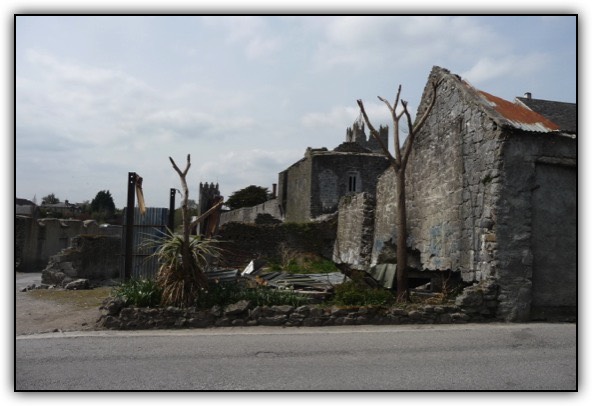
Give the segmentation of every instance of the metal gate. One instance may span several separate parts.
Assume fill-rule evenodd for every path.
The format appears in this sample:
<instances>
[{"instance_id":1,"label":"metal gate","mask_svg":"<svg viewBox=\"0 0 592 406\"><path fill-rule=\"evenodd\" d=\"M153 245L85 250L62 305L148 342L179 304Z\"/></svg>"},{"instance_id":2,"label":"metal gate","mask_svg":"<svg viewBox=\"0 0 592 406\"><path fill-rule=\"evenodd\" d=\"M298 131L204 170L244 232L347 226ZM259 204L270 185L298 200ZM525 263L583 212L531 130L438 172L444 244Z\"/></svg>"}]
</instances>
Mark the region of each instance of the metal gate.
<instances>
[{"instance_id":1,"label":"metal gate","mask_svg":"<svg viewBox=\"0 0 592 406\"><path fill-rule=\"evenodd\" d=\"M146 279L155 277L158 270L158 259L151 255L155 252L157 247L154 242L162 237L166 231L169 218L169 209L163 208L146 208L145 214L141 214L139 208L134 208L134 217L132 225L133 234L131 248L131 271L128 277ZM126 245L126 238L122 238L122 254L123 261L121 269L121 275L122 280L126 279L125 271ZM127 210L124 210L124 222L123 235L125 236L127 232Z\"/></svg>"}]
</instances>

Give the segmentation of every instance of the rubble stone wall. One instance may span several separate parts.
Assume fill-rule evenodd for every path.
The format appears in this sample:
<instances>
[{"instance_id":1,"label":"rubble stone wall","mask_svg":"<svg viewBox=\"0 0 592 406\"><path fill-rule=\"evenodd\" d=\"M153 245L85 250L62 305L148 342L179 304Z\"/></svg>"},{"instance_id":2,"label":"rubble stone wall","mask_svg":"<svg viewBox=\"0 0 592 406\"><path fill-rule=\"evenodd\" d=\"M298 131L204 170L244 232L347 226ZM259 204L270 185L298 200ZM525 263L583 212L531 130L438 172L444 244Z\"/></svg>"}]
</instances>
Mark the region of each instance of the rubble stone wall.
<instances>
[{"instance_id":1,"label":"rubble stone wall","mask_svg":"<svg viewBox=\"0 0 592 406\"><path fill-rule=\"evenodd\" d=\"M485 322L493 320L475 311L467 312L461 307L449 304L420 306L406 309L395 307L330 307L324 308L306 305L297 307L287 305L275 306L253 306L247 301L242 301L224 308L217 306L203 310L194 308L182 309L174 307L150 308L127 307L116 299L103 305L103 313L97 324L104 328L124 330L135 329L203 328L233 326L272 326L295 327L357 325L443 324L463 324L469 322Z\"/></svg>"},{"instance_id":2,"label":"rubble stone wall","mask_svg":"<svg viewBox=\"0 0 592 406\"><path fill-rule=\"evenodd\" d=\"M511 321L526 321L534 318L547 319L555 309L567 315L576 313L577 192L576 168L577 140L555 133L533 133L500 126L483 109L483 103L455 76L447 75L440 87L434 108L421 132L416 137L407 168L406 188L408 231L407 245L419 259L418 266L425 270L452 270L460 273L464 281L485 284L492 280L499 286L497 296L498 308L490 310L500 319ZM389 169L378 181L374 244L372 250L372 264L394 261L396 234L395 174Z\"/></svg>"},{"instance_id":3,"label":"rubble stone wall","mask_svg":"<svg viewBox=\"0 0 592 406\"><path fill-rule=\"evenodd\" d=\"M50 258L46 268L42 272L42 283L50 285L64 285L74 280L82 278L94 281L101 281L119 278L122 260L121 253L121 238L117 236L81 235L73 238L71 245Z\"/></svg>"},{"instance_id":4,"label":"rubble stone wall","mask_svg":"<svg viewBox=\"0 0 592 406\"><path fill-rule=\"evenodd\" d=\"M40 272L47 264L49 258L70 245L73 237L83 234L104 235L121 234L121 228L100 228L98 224L92 220L83 221L79 220L49 219L38 219L22 216L15 216L15 258L17 270L23 272Z\"/></svg>"},{"instance_id":5,"label":"rubble stone wall","mask_svg":"<svg viewBox=\"0 0 592 406\"><path fill-rule=\"evenodd\" d=\"M277 199L271 199L261 204L251 207L246 207L221 213L220 220L220 226L226 223L232 222L247 223L255 224L257 218L260 214L269 215L276 219L281 220L282 216L279 208Z\"/></svg>"},{"instance_id":6,"label":"rubble stone wall","mask_svg":"<svg viewBox=\"0 0 592 406\"><path fill-rule=\"evenodd\" d=\"M335 243L333 257L333 261L337 263L348 263L353 269L366 270L370 269L371 251L374 233L374 220L375 198L370 194L365 192L359 194L344 196L340 201L338 214L337 237Z\"/></svg>"},{"instance_id":7,"label":"rubble stone wall","mask_svg":"<svg viewBox=\"0 0 592 406\"><path fill-rule=\"evenodd\" d=\"M418 254L421 268L431 270L450 270L461 271L464 281L479 281L495 273L496 264L492 254L495 246L487 243L495 241L495 228L496 214L494 208L500 194L501 129L479 109L478 104L470 102L472 98L457 79L449 78L440 85L436 103L425 125L416 137L407 167L406 186L408 228L408 246ZM390 168L380 178L377 189L377 204L372 264L396 261L391 257L395 251L396 233L395 223L396 205L396 191L394 171Z\"/></svg>"},{"instance_id":8,"label":"rubble stone wall","mask_svg":"<svg viewBox=\"0 0 592 406\"><path fill-rule=\"evenodd\" d=\"M221 241L225 259L229 262L228 266L246 266L250 260L257 258L265 258L277 261L281 260L282 251L287 250L298 252L314 253L331 259L336 235L336 220L332 219L324 222L267 224L262 225L235 223L226 223L220 230L219 237Z\"/></svg>"}]
</instances>

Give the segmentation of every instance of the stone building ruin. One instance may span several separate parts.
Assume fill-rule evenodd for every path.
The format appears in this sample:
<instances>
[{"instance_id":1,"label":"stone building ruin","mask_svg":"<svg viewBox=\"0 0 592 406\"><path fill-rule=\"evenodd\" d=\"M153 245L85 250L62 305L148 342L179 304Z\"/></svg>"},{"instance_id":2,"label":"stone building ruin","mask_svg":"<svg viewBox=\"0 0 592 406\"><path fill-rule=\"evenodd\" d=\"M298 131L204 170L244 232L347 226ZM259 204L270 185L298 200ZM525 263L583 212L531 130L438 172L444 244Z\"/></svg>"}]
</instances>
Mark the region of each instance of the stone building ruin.
<instances>
[{"instance_id":1,"label":"stone building ruin","mask_svg":"<svg viewBox=\"0 0 592 406\"><path fill-rule=\"evenodd\" d=\"M468 286L457 300L459 305L474 305L484 316L508 321L549 320L559 317L574 318L577 310L577 104L534 99L529 93L510 102L480 90L446 69L433 67L420 103L417 116L428 107L429 82L441 81L434 107L421 131L417 134L407 168L406 185L410 278L444 284L443 275L453 276ZM395 183L393 172L375 141L366 136L363 125L356 123L346 131L346 141L333 150L308 148L303 158L278 174L278 197L258 206L222 214L222 222L255 224L261 215L291 223L307 223L337 211L332 259L354 268L379 273L384 277L385 286L392 285L396 268ZM387 143L388 129L381 127L381 136Z\"/></svg>"},{"instance_id":2,"label":"stone building ruin","mask_svg":"<svg viewBox=\"0 0 592 406\"><path fill-rule=\"evenodd\" d=\"M380 147L376 141L365 133L364 125L356 122L346 130L346 141L332 150L325 148L307 148L304 157L278 174L277 197L254 207L242 208L221 214L220 225L230 222L255 223L259 215L269 215L278 220L289 222L305 223L324 215L337 213L339 201L343 196L366 192L374 195L378 178L388 166L388 161L380 151ZM380 127L379 132L384 144L388 146L388 127Z\"/></svg>"},{"instance_id":3,"label":"stone building ruin","mask_svg":"<svg viewBox=\"0 0 592 406\"><path fill-rule=\"evenodd\" d=\"M496 318L517 321L546 318L555 315L575 315L577 284L576 236L577 190L577 153L575 104L542 101L538 103L568 119L559 125L543 112L536 112L535 103L509 102L475 88L459 77L442 68L434 67L428 80L442 80L435 105L426 124L415 139L407 171L406 187L408 226L408 249L420 271L452 271L460 273L465 283L494 283L498 286ZM387 170L379 179L377 187L372 252L369 266L385 262L395 263L393 245L396 240L394 180L392 170ZM426 108L428 89L427 85L418 111Z\"/></svg>"}]
</instances>

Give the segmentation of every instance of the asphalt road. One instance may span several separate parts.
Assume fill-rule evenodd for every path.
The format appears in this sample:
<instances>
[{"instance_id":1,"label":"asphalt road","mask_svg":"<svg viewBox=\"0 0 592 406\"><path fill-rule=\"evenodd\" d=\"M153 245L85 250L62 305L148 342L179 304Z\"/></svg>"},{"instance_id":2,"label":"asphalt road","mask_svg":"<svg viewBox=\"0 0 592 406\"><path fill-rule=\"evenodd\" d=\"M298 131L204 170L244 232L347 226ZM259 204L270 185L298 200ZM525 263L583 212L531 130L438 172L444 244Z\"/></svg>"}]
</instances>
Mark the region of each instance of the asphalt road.
<instances>
[{"instance_id":1,"label":"asphalt road","mask_svg":"<svg viewBox=\"0 0 592 406\"><path fill-rule=\"evenodd\" d=\"M577 390L576 324L498 324L472 325L372 326L305 328L276 328L264 327L169 331L61 333L21 336L16 338L16 366L15 387L16 391L35 390L422 390Z\"/></svg>"}]
</instances>

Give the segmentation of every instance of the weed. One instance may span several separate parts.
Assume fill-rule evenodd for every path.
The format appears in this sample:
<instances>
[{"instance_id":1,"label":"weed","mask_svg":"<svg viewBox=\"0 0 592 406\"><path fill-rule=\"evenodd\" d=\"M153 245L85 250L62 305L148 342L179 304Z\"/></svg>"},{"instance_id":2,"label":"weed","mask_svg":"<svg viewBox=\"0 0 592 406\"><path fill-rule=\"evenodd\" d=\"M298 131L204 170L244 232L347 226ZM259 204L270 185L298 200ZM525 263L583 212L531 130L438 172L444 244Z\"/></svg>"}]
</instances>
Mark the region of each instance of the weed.
<instances>
[{"instance_id":1,"label":"weed","mask_svg":"<svg viewBox=\"0 0 592 406\"><path fill-rule=\"evenodd\" d=\"M125 282L121 285L113 289L113 295L124 299L127 305L132 305L142 307L152 307L156 306L161 302L162 290L153 279L132 279Z\"/></svg>"},{"instance_id":2,"label":"weed","mask_svg":"<svg viewBox=\"0 0 592 406\"><path fill-rule=\"evenodd\" d=\"M363 286L353 281L349 281L335 286L335 294L331 301L332 304L344 306L358 306L371 305L375 306L386 305L390 305L394 303L396 298L392 295L390 291L380 288L372 288Z\"/></svg>"},{"instance_id":3,"label":"weed","mask_svg":"<svg viewBox=\"0 0 592 406\"><path fill-rule=\"evenodd\" d=\"M250 287L243 284L231 283L211 283L207 290L202 291L198 297L195 304L199 308L209 308L215 305L223 307L241 300L249 300L253 305L258 306L287 305L298 306L306 303L307 299L293 292L273 289L264 286Z\"/></svg>"}]
</instances>

